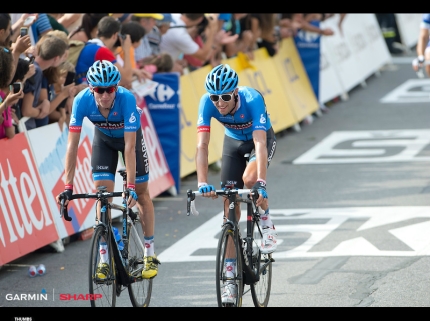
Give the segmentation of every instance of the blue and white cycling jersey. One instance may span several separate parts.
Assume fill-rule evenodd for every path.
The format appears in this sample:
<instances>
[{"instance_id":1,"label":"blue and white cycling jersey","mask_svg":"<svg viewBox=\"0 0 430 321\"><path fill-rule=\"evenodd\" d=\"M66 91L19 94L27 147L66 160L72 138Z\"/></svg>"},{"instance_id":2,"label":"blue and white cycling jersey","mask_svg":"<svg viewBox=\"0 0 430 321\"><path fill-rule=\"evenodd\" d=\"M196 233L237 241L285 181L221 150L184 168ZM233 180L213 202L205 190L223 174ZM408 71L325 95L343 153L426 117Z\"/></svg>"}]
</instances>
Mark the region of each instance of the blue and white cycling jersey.
<instances>
[{"instance_id":1,"label":"blue and white cycling jersey","mask_svg":"<svg viewBox=\"0 0 430 321\"><path fill-rule=\"evenodd\" d=\"M210 132L210 123L212 117L218 120L225 128L225 135L237 140L245 141L252 140L252 132L255 130L263 130L268 131L271 127L271 122L262 95L256 90L250 87L244 86L239 86L238 95L238 107L234 115L224 115L220 114L213 102L210 100L208 92L202 96L199 106L197 125L197 132Z\"/></svg>"},{"instance_id":2,"label":"blue and white cycling jersey","mask_svg":"<svg viewBox=\"0 0 430 321\"><path fill-rule=\"evenodd\" d=\"M95 126L98 129L107 136L118 138L124 137L124 132L136 132L140 127L140 109L136 104L136 100L133 94L124 87L118 86L118 89L115 95L114 103L107 118L104 117L100 112L98 108L94 97L89 88L83 90L75 97L72 108L69 127L69 132L80 132L84 118L87 117Z\"/></svg>"}]
</instances>

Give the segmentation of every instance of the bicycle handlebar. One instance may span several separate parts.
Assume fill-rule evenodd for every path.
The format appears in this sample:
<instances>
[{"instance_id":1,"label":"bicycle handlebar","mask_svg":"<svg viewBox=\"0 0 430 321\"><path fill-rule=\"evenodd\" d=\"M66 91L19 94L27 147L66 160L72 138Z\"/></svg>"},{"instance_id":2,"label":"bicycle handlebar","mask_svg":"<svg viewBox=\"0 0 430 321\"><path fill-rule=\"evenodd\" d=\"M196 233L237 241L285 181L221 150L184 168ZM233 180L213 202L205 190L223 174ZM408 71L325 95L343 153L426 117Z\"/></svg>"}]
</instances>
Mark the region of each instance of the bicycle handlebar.
<instances>
[{"instance_id":1,"label":"bicycle handlebar","mask_svg":"<svg viewBox=\"0 0 430 321\"><path fill-rule=\"evenodd\" d=\"M117 197L122 196L123 192L97 192L95 193L75 194L73 194L69 200L70 201L74 199L89 198L102 198ZM66 198L61 198L60 211L60 217L64 217L65 220L70 222L72 219L68 214L67 206L64 205L65 199Z\"/></svg>"},{"instance_id":2,"label":"bicycle handlebar","mask_svg":"<svg viewBox=\"0 0 430 321\"><path fill-rule=\"evenodd\" d=\"M188 191L187 189L187 216L191 216L189 215L192 214L195 216L199 215L199 213L196 208L195 203L195 196L202 195L198 190L193 192L190 188ZM219 196L228 196L232 194L249 194L254 195L255 193L254 192L258 193L257 191L250 189L227 189L223 190L221 189L219 190L215 190L215 194Z\"/></svg>"}]
</instances>

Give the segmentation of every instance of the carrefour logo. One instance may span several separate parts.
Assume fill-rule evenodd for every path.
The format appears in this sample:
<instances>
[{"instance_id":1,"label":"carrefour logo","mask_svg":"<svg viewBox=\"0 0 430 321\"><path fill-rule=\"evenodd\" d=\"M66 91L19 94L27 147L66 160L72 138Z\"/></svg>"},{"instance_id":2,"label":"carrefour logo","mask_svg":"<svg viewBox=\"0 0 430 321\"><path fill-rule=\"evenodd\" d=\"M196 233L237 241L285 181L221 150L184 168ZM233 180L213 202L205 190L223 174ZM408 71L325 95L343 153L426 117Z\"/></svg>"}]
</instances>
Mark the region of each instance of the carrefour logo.
<instances>
[{"instance_id":1,"label":"carrefour logo","mask_svg":"<svg viewBox=\"0 0 430 321\"><path fill-rule=\"evenodd\" d=\"M171 99L175 93L175 92L169 85L159 83L148 95L154 100L157 100L162 103Z\"/></svg>"}]
</instances>

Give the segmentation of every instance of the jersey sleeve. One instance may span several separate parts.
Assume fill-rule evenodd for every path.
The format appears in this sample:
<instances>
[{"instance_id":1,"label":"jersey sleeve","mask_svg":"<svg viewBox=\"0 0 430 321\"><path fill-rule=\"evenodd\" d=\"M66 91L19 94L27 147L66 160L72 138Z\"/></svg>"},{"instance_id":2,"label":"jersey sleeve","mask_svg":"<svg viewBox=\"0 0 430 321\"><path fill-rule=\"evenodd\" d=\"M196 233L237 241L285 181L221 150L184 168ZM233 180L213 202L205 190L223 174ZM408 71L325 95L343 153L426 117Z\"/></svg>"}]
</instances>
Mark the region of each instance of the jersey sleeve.
<instances>
[{"instance_id":1,"label":"jersey sleeve","mask_svg":"<svg viewBox=\"0 0 430 321\"><path fill-rule=\"evenodd\" d=\"M134 96L134 95L129 92L124 96L125 100L122 102L124 107L123 114L124 112L124 132L136 132L140 127L140 114L138 110L136 100Z\"/></svg>"},{"instance_id":2,"label":"jersey sleeve","mask_svg":"<svg viewBox=\"0 0 430 321\"><path fill-rule=\"evenodd\" d=\"M430 29L430 14L427 13L422 15L422 20L420 26L420 28L425 29Z\"/></svg>"},{"instance_id":3,"label":"jersey sleeve","mask_svg":"<svg viewBox=\"0 0 430 321\"><path fill-rule=\"evenodd\" d=\"M264 101L262 96L256 90L252 90L252 98L248 103L252 118L253 126L253 130L262 130L266 131L267 129L266 125L268 120L267 117L267 109Z\"/></svg>"},{"instance_id":4,"label":"jersey sleeve","mask_svg":"<svg viewBox=\"0 0 430 321\"><path fill-rule=\"evenodd\" d=\"M107 48L105 47L100 47L97 51L95 55L95 61L98 60L107 60L114 64L117 62L115 55Z\"/></svg>"},{"instance_id":5,"label":"jersey sleeve","mask_svg":"<svg viewBox=\"0 0 430 321\"><path fill-rule=\"evenodd\" d=\"M206 94L201 97L199 106L198 110L197 131L198 132L210 132L210 123L212 115L212 111L214 107L213 104L209 98L208 94Z\"/></svg>"},{"instance_id":6,"label":"jersey sleeve","mask_svg":"<svg viewBox=\"0 0 430 321\"><path fill-rule=\"evenodd\" d=\"M85 115L84 112L86 105L83 98L83 94L89 90L87 87L86 89L82 90L75 98L73 102L69 126L69 132L75 132L79 133L81 132L83 120Z\"/></svg>"}]
</instances>

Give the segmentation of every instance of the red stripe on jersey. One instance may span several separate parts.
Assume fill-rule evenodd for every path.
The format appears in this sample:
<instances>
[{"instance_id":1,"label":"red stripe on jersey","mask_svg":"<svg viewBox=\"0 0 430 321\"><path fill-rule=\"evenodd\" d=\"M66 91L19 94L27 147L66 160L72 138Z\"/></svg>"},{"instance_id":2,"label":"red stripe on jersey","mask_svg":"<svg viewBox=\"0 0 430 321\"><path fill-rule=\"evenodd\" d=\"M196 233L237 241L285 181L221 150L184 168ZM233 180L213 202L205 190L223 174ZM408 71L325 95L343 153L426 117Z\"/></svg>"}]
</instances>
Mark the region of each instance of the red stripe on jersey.
<instances>
[{"instance_id":1,"label":"red stripe on jersey","mask_svg":"<svg viewBox=\"0 0 430 321\"><path fill-rule=\"evenodd\" d=\"M81 132L81 128L83 127L80 126L69 126L69 131L71 132L75 132L79 133Z\"/></svg>"},{"instance_id":2,"label":"red stripe on jersey","mask_svg":"<svg viewBox=\"0 0 430 321\"><path fill-rule=\"evenodd\" d=\"M210 132L210 126L198 126L197 129L198 134L200 132Z\"/></svg>"}]
</instances>

